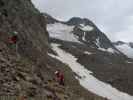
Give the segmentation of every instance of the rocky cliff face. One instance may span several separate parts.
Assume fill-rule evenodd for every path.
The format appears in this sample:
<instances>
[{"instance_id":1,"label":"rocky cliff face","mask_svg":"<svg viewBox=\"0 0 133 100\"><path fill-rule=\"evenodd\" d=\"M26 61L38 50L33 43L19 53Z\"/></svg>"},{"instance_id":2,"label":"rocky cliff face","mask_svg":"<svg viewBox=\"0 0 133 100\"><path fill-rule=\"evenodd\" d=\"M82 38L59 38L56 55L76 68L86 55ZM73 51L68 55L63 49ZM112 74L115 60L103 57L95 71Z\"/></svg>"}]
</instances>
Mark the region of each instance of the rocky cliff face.
<instances>
[{"instance_id":1,"label":"rocky cliff face","mask_svg":"<svg viewBox=\"0 0 133 100\"><path fill-rule=\"evenodd\" d=\"M0 0L0 5L1 3L0 9L1 13L0 14L0 21L1 19L0 28L0 32L6 34L10 35L11 32L16 31L18 32L19 40L20 38L19 45L19 53L25 56L27 56L35 60L38 60L39 56L39 54L36 54L35 51L41 52L40 55L44 55L44 59L46 59L46 53L47 49L46 49L48 45L48 34L46 30L45 20L43 16L41 15L37 9L35 9L30 0Z\"/></svg>"},{"instance_id":2,"label":"rocky cliff face","mask_svg":"<svg viewBox=\"0 0 133 100\"><path fill-rule=\"evenodd\" d=\"M43 88L42 87L42 85L48 74L46 70L47 49L48 45L48 34L46 30L46 23L44 18L37 9L35 9L30 0L0 0L0 52L0 73L1 71L0 78L0 84L2 88L0 90L0 95L8 95L17 96L22 94L23 95L36 96L40 94L41 95L38 91L43 92L44 89L40 89L39 87ZM19 40L17 44L18 46L17 53L14 46L13 48L9 43L9 39L8 39L14 31L18 32L18 38ZM19 53L19 58L15 55Z\"/></svg>"}]
</instances>

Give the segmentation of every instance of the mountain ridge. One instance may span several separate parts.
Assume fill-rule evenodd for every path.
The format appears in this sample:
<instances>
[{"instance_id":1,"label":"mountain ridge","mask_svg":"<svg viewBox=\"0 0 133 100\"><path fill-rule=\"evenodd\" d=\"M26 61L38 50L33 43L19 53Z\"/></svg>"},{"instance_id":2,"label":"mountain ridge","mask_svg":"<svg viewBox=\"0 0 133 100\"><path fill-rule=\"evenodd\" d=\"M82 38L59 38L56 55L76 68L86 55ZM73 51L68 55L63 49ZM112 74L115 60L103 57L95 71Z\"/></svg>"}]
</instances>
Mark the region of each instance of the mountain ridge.
<instances>
[{"instance_id":1,"label":"mountain ridge","mask_svg":"<svg viewBox=\"0 0 133 100\"><path fill-rule=\"evenodd\" d=\"M93 27L90 25L84 24L84 21L82 22L83 19L77 18L75 19L80 21L76 23L72 21L74 23L69 24L60 22L61 21L50 24L47 24L47 29L50 35L50 43L60 45L59 48L72 55L76 58L78 63L79 63L89 70L89 71L93 72L93 75L100 80L106 83L107 83L121 91L128 93L132 95L133 91L129 86L132 87L132 79L129 77L133 75L132 74L131 70L133 70L132 65L133 60L129 58L113 45L113 44L104 33L103 33L97 28ZM57 53L52 50L48 52L51 54L51 53L56 56ZM127 81L128 80L131 82L127 83ZM128 83L128 87L127 85Z\"/></svg>"},{"instance_id":2,"label":"mountain ridge","mask_svg":"<svg viewBox=\"0 0 133 100\"><path fill-rule=\"evenodd\" d=\"M73 27L69 28L69 31L71 28L71 31L74 36L75 37L76 37L78 41L82 42L87 45L89 46L91 45L96 48L100 48L100 49L102 48L107 49L111 47L111 48L116 50L117 52L122 53L117 49L115 47L105 34L99 30L93 22L86 18L74 17L71 18L67 21L59 21L47 14L44 14L45 17L47 21L47 25L54 25L54 23L56 24L57 23L59 26L60 28L62 23L62 28L64 24L66 26L64 27L71 26ZM52 23L50 23L51 21L49 20L56 21ZM47 26L47 30L49 27L50 26ZM98 43L96 45L95 41L96 42ZM59 22L60 24L60 25L58 24ZM98 44L99 41L100 44ZM66 29L62 30L63 31Z\"/></svg>"}]
</instances>

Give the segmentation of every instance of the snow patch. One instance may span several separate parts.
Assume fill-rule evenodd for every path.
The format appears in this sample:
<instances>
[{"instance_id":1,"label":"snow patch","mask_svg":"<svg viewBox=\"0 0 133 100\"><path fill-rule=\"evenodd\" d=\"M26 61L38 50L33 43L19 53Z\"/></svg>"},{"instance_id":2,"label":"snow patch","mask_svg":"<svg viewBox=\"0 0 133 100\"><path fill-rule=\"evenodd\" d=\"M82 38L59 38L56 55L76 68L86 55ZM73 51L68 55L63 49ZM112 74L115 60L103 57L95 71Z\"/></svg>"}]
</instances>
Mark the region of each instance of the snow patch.
<instances>
[{"instance_id":1,"label":"snow patch","mask_svg":"<svg viewBox=\"0 0 133 100\"><path fill-rule=\"evenodd\" d=\"M108 47L107 52L114 53L115 53L115 50L111 48L109 48Z\"/></svg>"},{"instance_id":2,"label":"snow patch","mask_svg":"<svg viewBox=\"0 0 133 100\"><path fill-rule=\"evenodd\" d=\"M85 36L87 35L85 34L87 33L83 32L82 40L85 41L86 41Z\"/></svg>"},{"instance_id":3,"label":"snow patch","mask_svg":"<svg viewBox=\"0 0 133 100\"><path fill-rule=\"evenodd\" d=\"M69 66L73 71L74 72L79 76L81 77L79 78L80 77L76 77L76 78L80 83L83 87L92 92L100 96L108 98L110 100L133 100L133 96L131 96L125 93L121 92L118 90L114 88L110 85L103 82L99 80L92 75L91 74L92 72L88 70L83 66L79 63L77 62L77 58L76 58L72 55L71 54L64 51L57 46L60 46L56 44L52 44L53 50L57 52L58 56L52 55L54 54L49 54L50 56L55 58L63 62L64 63L69 65Z\"/></svg>"},{"instance_id":4,"label":"snow patch","mask_svg":"<svg viewBox=\"0 0 133 100\"><path fill-rule=\"evenodd\" d=\"M129 61L127 61L125 62L130 64L133 63L133 62Z\"/></svg>"},{"instance_id":5,"label":"snow patch","mask_svg":"<svg viewBox=\"0 0 133 100\"><path fill-rule=\"evenodd\" d=\"M50 35L50 37L62 40L67 41L76 42L80 43L76 37L77 36L74 36L72 32L74 27L75 26L70 26L63 24L59 23L55 23L53 24L49 24L47 25L47 29Z\"/></svg>"},{"instance_id":6,"label":"snow patch","mask_svg":"<svg viewBox=\"0 0 133 100\"><path fill-rule=\"evenodd\" d=\"M85 50L84 54L90 55L94 54L93 53L86 51Z\"/></svg>"},{"instance_id":7,"label":"snow patch","mask_svg":"<svg viewBox=\"0 0 133 100\"><path fill-rule=\"evenodd\" d=\"M86 31L92 31L94 28L92 26L88 25L85 26L84 24L80 24L81 27L80 28L81 30Z\"/></svg>"}]
</instances>

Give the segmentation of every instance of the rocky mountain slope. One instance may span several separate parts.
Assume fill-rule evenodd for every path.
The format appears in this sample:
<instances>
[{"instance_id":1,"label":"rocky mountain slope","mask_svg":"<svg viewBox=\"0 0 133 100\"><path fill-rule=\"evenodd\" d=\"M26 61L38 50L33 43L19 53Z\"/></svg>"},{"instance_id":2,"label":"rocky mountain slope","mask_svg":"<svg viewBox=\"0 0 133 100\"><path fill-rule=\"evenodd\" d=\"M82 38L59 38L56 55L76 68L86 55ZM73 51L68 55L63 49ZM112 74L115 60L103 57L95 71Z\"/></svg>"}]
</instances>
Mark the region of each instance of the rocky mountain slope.
<instances>
[{"instance_id":1,"label":"rocky mountain slope","mask_svg":"<svg viewBox=\"0 0 133 100\"><path fill-rule=\"evenodd\" d=\"M48 33L46 29L46 24L44 16L33 6L31 0L0 0L0 55L0 87L1 85L0 92L0 96L10 96L7 100L15 97L21 100L24 95L27 99L31 98L34 100L103 100L105 99L92 93L83 88L75 78L75 74L72 71L67 65L56 59L52 58L52 57L47 55L47 51L51 48L49 44L49 37ZM57 69L59 69L63 71L65 75L65 86L61 86L53 79L55 78L54 73ZM18 47L16 52L16 47L11 45L9 42L9 38L14 31L19 33L18 34L19 42L17 43Z\"/></svg>"},{"instance_id":2,"label":"rocky mountain slope","mask_svg":"<svg viewBox=\"0 0 133 100\"><path fill-rule=\"evenodd\" d=\"M49 53L51 57L55 58L63 62L68 64L73 71L82 78L86 80L88 80L86 75L82 77L82 75L80 75L80 71L76 70L82 66L84 66L85 70L91 71L91 75L101 81L111 85L112 86L120 91L124 92L122 93L117 93L112 96L112 93L109 89L107 92L102 94L100 92L96 92L95 87L98 87L98 83L92 90L88 87L90 86L85 85L80 82L80 77L79 80L80 84L85 88L96 94L101 96L106 97L112 100L132 100L133 98L129 96L126 98L124 97L125 93L127 93L131 95L133 95L132 74L133 69L132 64L133 66L133 60L127 57L120 51L114 46L104 33L101 32L92 22L85 18L86 19L75 17L71 19L67 22L63 22L57 21L50 23L50 20L55 20L55 19L49 19L53 17L48 18L49 16L44 15L47 20L48 24L47 25L47 29L49 33L50 37L50 41L52 45L53 49L51 50L50 48ZM73 63L70 63L69 59L67 59L69 56ZM105 95L107 93L111 94L105 96ZM73 61L75 58L77 62ZM79 67L74 67L76 65ZM93 81L88 79L91 82ZM73 69L73 67L75 68L77 69Z\"/></svg>"},{"instance_id":3,"label":"rocky mountain slope","mask_svg":"<svg viewBox=\"0 0 133 100\"><path fill-rule=\"evenodd\" d=\"M18 35L20 40L19 45L19 53L23 55L27 56L35 60L40 59L39 54L35 54L34 53L35 57L33 57L34 49L31 48L37 48L34 50L36 50L42 54L44 54L44 59L46 59L46 48L48 44L48 33L46 32L45 21L43 17L34 7L31 3L30 0L17 0L19 1L13 0L9 0L11 1L5 0L1 0L2 7L1 5L0 8L1 12L0 21L1 19L0 28L0 32L5 34L6 35L10 35L11 32L16 31L20 34Z\"/></svg>"},{"instance_id":4,"label":"rocky mountain slope","mask_svg":"<svg viewBox=\"0 0 133 100\"><path fill-rule=\"evenodd\" d=\"M133 43L131 42L127 43L122 41L118 41L113 43L116 48L118 49L124 54L128 57L131 58L133 58Z\"/></svg>"},{"instance_id":5,"label":"rocky mountain slope","mask_svg":"<svg viewBox=\"0 0 133 100\"><path fill-rule=\"evenodd\" d=\"M35 8L30 0L0 0L0 64L0 96L9 96L16 97L21 100L24 95L27 99L31 98L37 100L56 100L106 100L106 98L114 100L132 100L132 96L131 96L126 93L133 94L132 75L132 64L133 60L128 58L112 45L110 41L92 22L87 19L76 18L78 17L73 18L67 22L61 22L55 19L47 14L42 14ZM65 80L65 86L60 86L55 80L54 72L59 69L64 72ZM19 40L17 44L18 45L17 49L9 43L9 38L14 31L18 33L18 38Z\"/></svg>"},{"instance_id":6,"label":"rocky mountain slope","mask_svg":"<svg viewBox=\"0 0 133 100\"><path fill-rule=\"evenodd\" d=\"M22 95L32 96L43 95L41 94L40 94L42 86L43 85L39 85L40 83L42 84L43 77L46 73L46 62L47 54L48 38L48 34L46 30L46 24L44 18L39 12L37 9L35 9L30 0L0 0L0 44L0 51L1 49L0 58L1 80L0 85L1 83L0 95L11 95L15 96ZM11 35L10 33L15 31L18 32L18 37L19 39L17 52L16 52L15 48L10 45L8 39ZM15 55L19 55L20 57L19 58ZM42 68L41 70L39 69Z\"/></svg>"}]
</instances>

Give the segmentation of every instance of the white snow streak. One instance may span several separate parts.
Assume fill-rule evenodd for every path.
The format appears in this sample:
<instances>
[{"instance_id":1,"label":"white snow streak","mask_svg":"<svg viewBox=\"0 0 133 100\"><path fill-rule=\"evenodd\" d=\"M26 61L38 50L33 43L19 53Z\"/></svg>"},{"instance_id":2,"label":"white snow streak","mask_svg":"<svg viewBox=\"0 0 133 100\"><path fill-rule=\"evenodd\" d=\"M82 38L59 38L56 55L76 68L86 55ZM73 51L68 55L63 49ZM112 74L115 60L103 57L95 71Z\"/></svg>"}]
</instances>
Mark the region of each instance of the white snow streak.
<instances>
[{"instance_id":1,"label":"white snow streak","mask_svg":"<svg viewBox=\"0 0 133 100\"><path fill-rule=\"evenodd\" d=\"M107 51L111 53L115 53L115 50L111 48L108 48Z\"/></svg>"},{"instance_id":2,"label":"white snow streak","mask_svg":"<svg viewBox=\"0 0 133 100\"><path fill-rule=\"evenodd\" d=\"M53 50L57 52L58 56L57 56L50 54L49 55L63 62L64 63L69 65L69 66L73 71L74 72L79 76L81 76L81 78L76 77L82 86L92 92L100 96L105 97L111 100L133 100L133 96L131 96L125 93L121 92L114 88L110 85L100 81L101 80L96 79L95 77L91 75L92 72L88 70L83 66L77 62L77 58L76 58L72 55L66 52L59 48L57 44L52 44Z\"/></svg>"},{"instance_id":3,"label":"white snow streak","mask_svg":"<svg viewBox=\"0 0 133 100\"><path fill-rule=\"evenodd\" d=\"M84 31L82 38L83 41L86 41L85 37L86 35L86 33Z\"/></svg>"},{"instance_id":4,"label":"white snow streak","mask_svg":"<svg viewBox=\"0 0 133 100\"><path fill-rule=\"evenodd\" d=\"M89 55L93 54L93 53L86 51L83 53Z\"/></svg>"},{"instance_id":5,"label":"white snow streak","mask_svg":"<svg viewBox=\"0 0 133 100\"><path fill-rule=\"evenodd\" d=\"M127 61L125 62L128 63L133 63L133 62Z\"/></svg>"}]
</instances>

